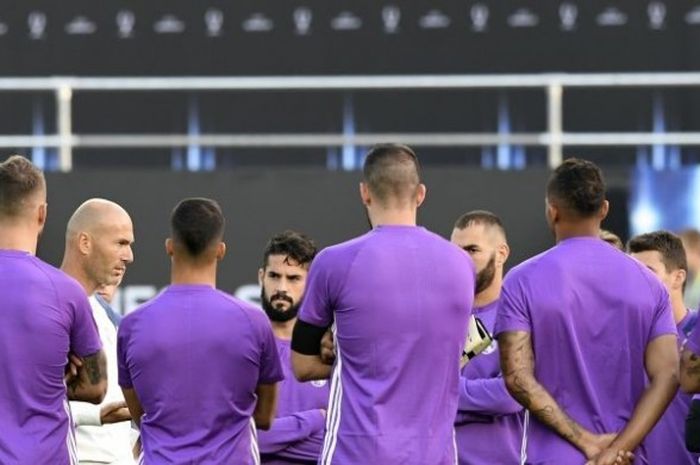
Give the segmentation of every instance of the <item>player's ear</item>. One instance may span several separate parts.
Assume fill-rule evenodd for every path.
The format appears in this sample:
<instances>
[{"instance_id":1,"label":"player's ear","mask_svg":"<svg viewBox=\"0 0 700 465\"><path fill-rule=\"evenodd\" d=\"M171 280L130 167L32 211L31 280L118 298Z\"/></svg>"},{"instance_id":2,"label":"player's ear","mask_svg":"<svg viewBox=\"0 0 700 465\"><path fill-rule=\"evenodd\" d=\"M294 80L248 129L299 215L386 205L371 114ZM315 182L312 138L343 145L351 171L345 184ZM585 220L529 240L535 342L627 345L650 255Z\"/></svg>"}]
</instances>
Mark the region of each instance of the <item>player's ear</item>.
<instances>
[{"instance_id":1,"label":"player's ear","mask_svg":"<svg viewBox=\"0 0 700 465\"><path fill-rule=\"evenodd\" d=\"M684 270L680 269L675 271L674 276L674 287L677 289L683 289L683 286L687 278L687 272Z\"/></svg>"},{"instance_id":2,"label":"player's ear","mask_svg":"<svg viewBox=\"0 0 700 465\"><path fill-rule=\"evenodd\" d=\"M173 242L171 238L167 238L165 241L165 249L168 256L172 257L174 252L174 247Z\"/></svg>"},{"instance_id":3,"label":"player's ear","mask_svg":"<svg viewBox=\"0 0 700 465\"><path fill-rule=\"evenodd\" d=\"M359 191L362 202L365 206L369 206L371 203L371 197L370 192L368 186L364 182L360 182L359 187Z\"/></svg>"},{"instance_id":4,"label":"player's ear","mask_svg":"<svg viewBox=\"0 0 700 465\"><path fill-rule=\"evenodd\" d=\"M427 191L427 187L422 183L417 186L416 193L416 206L419 208L424 201L426 197Z\"/></svg>"},{"instance_id":5,"label":"player's ear","mask_svg":"<svg viewBox=\"0 0 700 465\"><path fill-rule=\"evenodd\" d=\"M218 243L216 257L218 261L221 261L224 257L226 253L226 245L223 241Z\"/></svg>"},{"instance_id":6,"label":"player's ear","mask_svg":"<svg viewBox=\"0 0 700 465\"><path fill-rule=\"evenodd\" d=\"M599 212L599 217L601 221L607 217L609 210L609 202L608 200L604 200L604 201Z\"/></svg>"},{"instance_id":7,"label":"player's ear","mask_svg":"<svg viewBox=\"0 0 700 465\"><path fill-rule=\"evenodd\" d=\"M508 258L510 253L510 249L507 243L504 242L498 246L496 257L496 260L499 265L502 266L504 265Z\"/></svg>"},{"instance_id":8,"label":"player's ear","mask_svg":"<svg viewBox=\"0 0 700 465\"><path fill-rule=\"evenodd\" d=\"M37 216L37 220L39 227L43 229L47 219L47 215L48 205L47 203L43 203L38 207Z\"/></svg>"},{"instance_id":9,"label":"player's ear","mask_svg":"<svg viewBox=\"0 0 700 465\"><path fill-rule=\"evenodd\" d=\"M78 245L79 252L83 255L89 254L91 247L92 238L85 232L79 232L77 237Z\"/></svg>"},{"instance_id":10,"label":"player's ear","mask_svg":"<svg viewBox=\"0 0 700 465\"><path fill-rule=\"evenodd\" d=\"M262 287L263 284L264 270L263 268L259 268L258 273L258 284Z\"/></svg>"},{"instance_id":11,"label":"player's ear","mask_svg":"<svg viewBox=\"0 0 700 465\"><path fill-rule=\"evenodd\" d=\"M555 204L551 203L548 199L545 200L546 208L546 216L550 225L554 225L559 221L560 217L559 211Z\"/></svg>"}]
</instances>

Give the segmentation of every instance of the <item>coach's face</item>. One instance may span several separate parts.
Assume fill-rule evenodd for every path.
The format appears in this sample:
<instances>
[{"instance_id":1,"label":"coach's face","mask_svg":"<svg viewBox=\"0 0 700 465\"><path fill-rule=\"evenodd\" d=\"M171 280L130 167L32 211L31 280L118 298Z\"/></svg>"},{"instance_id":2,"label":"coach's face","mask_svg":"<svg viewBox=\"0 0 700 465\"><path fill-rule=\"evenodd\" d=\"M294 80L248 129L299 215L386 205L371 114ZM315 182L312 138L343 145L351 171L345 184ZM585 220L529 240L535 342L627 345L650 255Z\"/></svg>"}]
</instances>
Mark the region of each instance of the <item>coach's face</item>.
<instances>
[{"instance_id":1,"label":"coach's face","mask_svg":"<svg viewBox=\"0 0 700 465\"><path fill-rule=\"evenodd\" d=\"M90 235L91 248L88 257L88 263L93 275L93 279L101 285L115 285L119 283L124 275L127 265L133 262L132 246L134 239L132 222L128 215L115 215L103 221Z\"/></svg>"},{"instance_id":2,"label":"coach's face","mask_svg":"<svg viewBox=\"0 0 700 465\"><path fill-rule=\"evenodd\" d=\"M498 267L502 267L504 261L501 257L499 250L499 243L494 228L488 227L482 224L471 224L463 229L454 228L451 237L451 242L458 246L468 254L472 259L477 271L476 293L478 294L489 287L493 281Z\"/></svg>"},{"instance_id":3,"label":"coach's face","mask_svg":"<svg viewBox=\"0 0 700 465\"><path fill-rule=\"evenodd\" d=\"M260 268L258 276L261 289L261 299L263 308L272 321L284 322L296 317L305 288L306 280L308 273L308 265L302 265L285 255L270 255L264 268Z\"/></svg>"}]
</instances>

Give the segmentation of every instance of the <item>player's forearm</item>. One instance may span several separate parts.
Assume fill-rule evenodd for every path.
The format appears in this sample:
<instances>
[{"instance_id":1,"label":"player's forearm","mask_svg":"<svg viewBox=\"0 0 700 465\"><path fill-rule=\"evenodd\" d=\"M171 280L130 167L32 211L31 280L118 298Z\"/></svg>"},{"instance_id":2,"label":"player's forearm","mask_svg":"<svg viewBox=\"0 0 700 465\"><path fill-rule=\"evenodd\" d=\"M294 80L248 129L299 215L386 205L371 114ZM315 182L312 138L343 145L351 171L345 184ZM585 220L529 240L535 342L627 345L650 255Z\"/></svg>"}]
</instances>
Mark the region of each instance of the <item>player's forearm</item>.
<instances>
[{"instance_id":1,"label":"player's forearm","mask_svg":"<svg viewBox=\"0 0 700 465\"><path fill-rule=\"evenodd\" d=\"M677 372L673 370L667 370L666 372L658 374L653 378L637 404L630 420L615 440L611 447L629 451L634 451L652 429L663 414L677 392L678 386L678 379Z\"/></svg>"},{"instance_id":2,"label":"player's forearm","mask_svg":"<svg viewBox=\"0 0 700 465\"><path fill-rule=\"evenodd\" d=\"M316 463L322 451L325 431L323 430L312 435L306 439L292 444L276 455L281 458L290 459L294 461L307 461Z\"/></svg>"},{"instance_id":3,"label":"player's forearm","mask_svg":"<svg viewBox=\"0 0 700 465\"><path fill-rule=\"evenodd\" d=\"M508 374L505 378L507 388L513 397L536 418L566 440L583 451L591 436L589 432L564 412L555 400L537 380L531 374L520 371L515 371Z\"/></svg>"},{"instance_id":4,"label":"player's forearm","mask_svg":"<svg viewBox=\"0 0 700 465\"><path fill-rule=\"evenodd\" d=\"M77 401L71 401L70 403L71 414L75 426L102 426L101 417L101 406L89 403Z\"/></svg>"},{"instance_id":5,"label":"player's forearm","mask_svg":"<svg viewBox=\"0 0 700 465\"><path fill-rule=\"evenodd\" d=\"M501 376L492 378L472 379L460 378L460 392L458 408L459 412L466 412L490 415L504 415L516 413L522 410L522 406L511 396L506 387L504 379Z\"/></svg>"},{"instance_id":6,"label":"player's forearm","mask_svg":"<svg viewBox=\"0 0 700 465\"><path fill-rule=\"evenodd\" d=\"M325 419L321 411L317 409L297 413L292 415L276 418L268 431L258 431L258 444L261 453L266 454L279 453L294 444L307 439L314 434L323 431Z\"/></svg>"},{"instance_id":7,"label":"player's forearm","mask_svg":"<svg viewBox=\"0 0 700 465\"><path fill-rule=\"evenodd\" d=\"M313 380L328 379L331 375L333 367L324 363L319 355L305 355L292 351L292 365L294 374L297 380L304 382Z\"/></svg>"},{"instance_id":8,"label":"player's forearm","mask_svg":"<svg viewBox=\"0 0 700 465\"><path fill-rule=\"evenodd\" d=\"M104 352L101 350L96 353L86 357L82 360L83 366L79 368L77 377L67 385L67 395L69 400L82 401L94 404L99 404L103 401L106 394L107 386L107 375L106 358Z\"/></svg>"},{"instance_id":9,"label":"player's forearm","mask_svg":"<svg viewBox=\"0 0 700 465\"><path fill-rule=\"evenodd\" d=\"M527 409L541 422L578 448L583 451L591 441L592 435L563 411L552 396L547 391L534 377L535 364L530 333L522 331L500 333L498 338L499 342L502 370L506 386L511 395L526 409Z\"/></svg>"}]
</instances>

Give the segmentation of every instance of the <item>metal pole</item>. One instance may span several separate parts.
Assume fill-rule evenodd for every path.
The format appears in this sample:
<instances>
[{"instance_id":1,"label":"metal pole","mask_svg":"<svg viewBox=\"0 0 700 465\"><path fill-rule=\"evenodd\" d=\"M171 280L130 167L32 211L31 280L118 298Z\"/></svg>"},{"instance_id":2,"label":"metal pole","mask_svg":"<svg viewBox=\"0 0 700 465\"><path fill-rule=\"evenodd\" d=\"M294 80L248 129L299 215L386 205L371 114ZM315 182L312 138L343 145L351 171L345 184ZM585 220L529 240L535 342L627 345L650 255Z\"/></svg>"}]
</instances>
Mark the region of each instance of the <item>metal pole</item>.
<instances>
[{"instance_id":1,"label":"metal pole","mask_svg":"<svg viewBox=\"0 0 700 465\"><path fill-rule=\"evenodd\" d=\"M563 89L561 84L552 82L547 86L548 124L548 132L549 136L548 153L548 164L550 169L554 169L562 163L563 159L562 141L563 125L563 114L562 110L563 98Z\"/></svg>"},{"instance_id":2,"label":"metal pole","mask_svg":"<svg viewBox=\"0 0 700 465\"><path fill-rule=\"evenodd\" d=\"M57 111L57 128L59 140L59 169L63 172L68 172L72 170L72 89L69 85L63 84L56 89Z\"/></svg>"}]
</instances>

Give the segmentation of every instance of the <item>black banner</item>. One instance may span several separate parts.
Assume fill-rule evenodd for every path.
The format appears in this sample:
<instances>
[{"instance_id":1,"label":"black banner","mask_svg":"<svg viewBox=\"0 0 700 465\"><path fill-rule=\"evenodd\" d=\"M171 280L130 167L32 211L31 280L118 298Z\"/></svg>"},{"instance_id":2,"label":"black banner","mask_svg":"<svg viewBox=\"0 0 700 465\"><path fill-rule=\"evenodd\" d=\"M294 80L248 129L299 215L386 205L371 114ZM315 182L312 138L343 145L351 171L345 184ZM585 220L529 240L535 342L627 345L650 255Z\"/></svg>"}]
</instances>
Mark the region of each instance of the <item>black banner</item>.
<instances>
[{"instance_id":1,"label":"black banner","mask_svg":"<svg viewBox=\"0 0 700 465\"><path fill-rule=\"evenodd\" d=\"M697 69L699 64L700 2L688 0L619 0L459 1L434 0L390 1L363 0L347 1L309 0L296 2L157 0L142 2L73 0L69 2L50 1L12 2L5 0L0 11L0 54L2 75L268 75L327 74L458 73L567 71L636 71Z\"/></svg>"}]
</instances>

